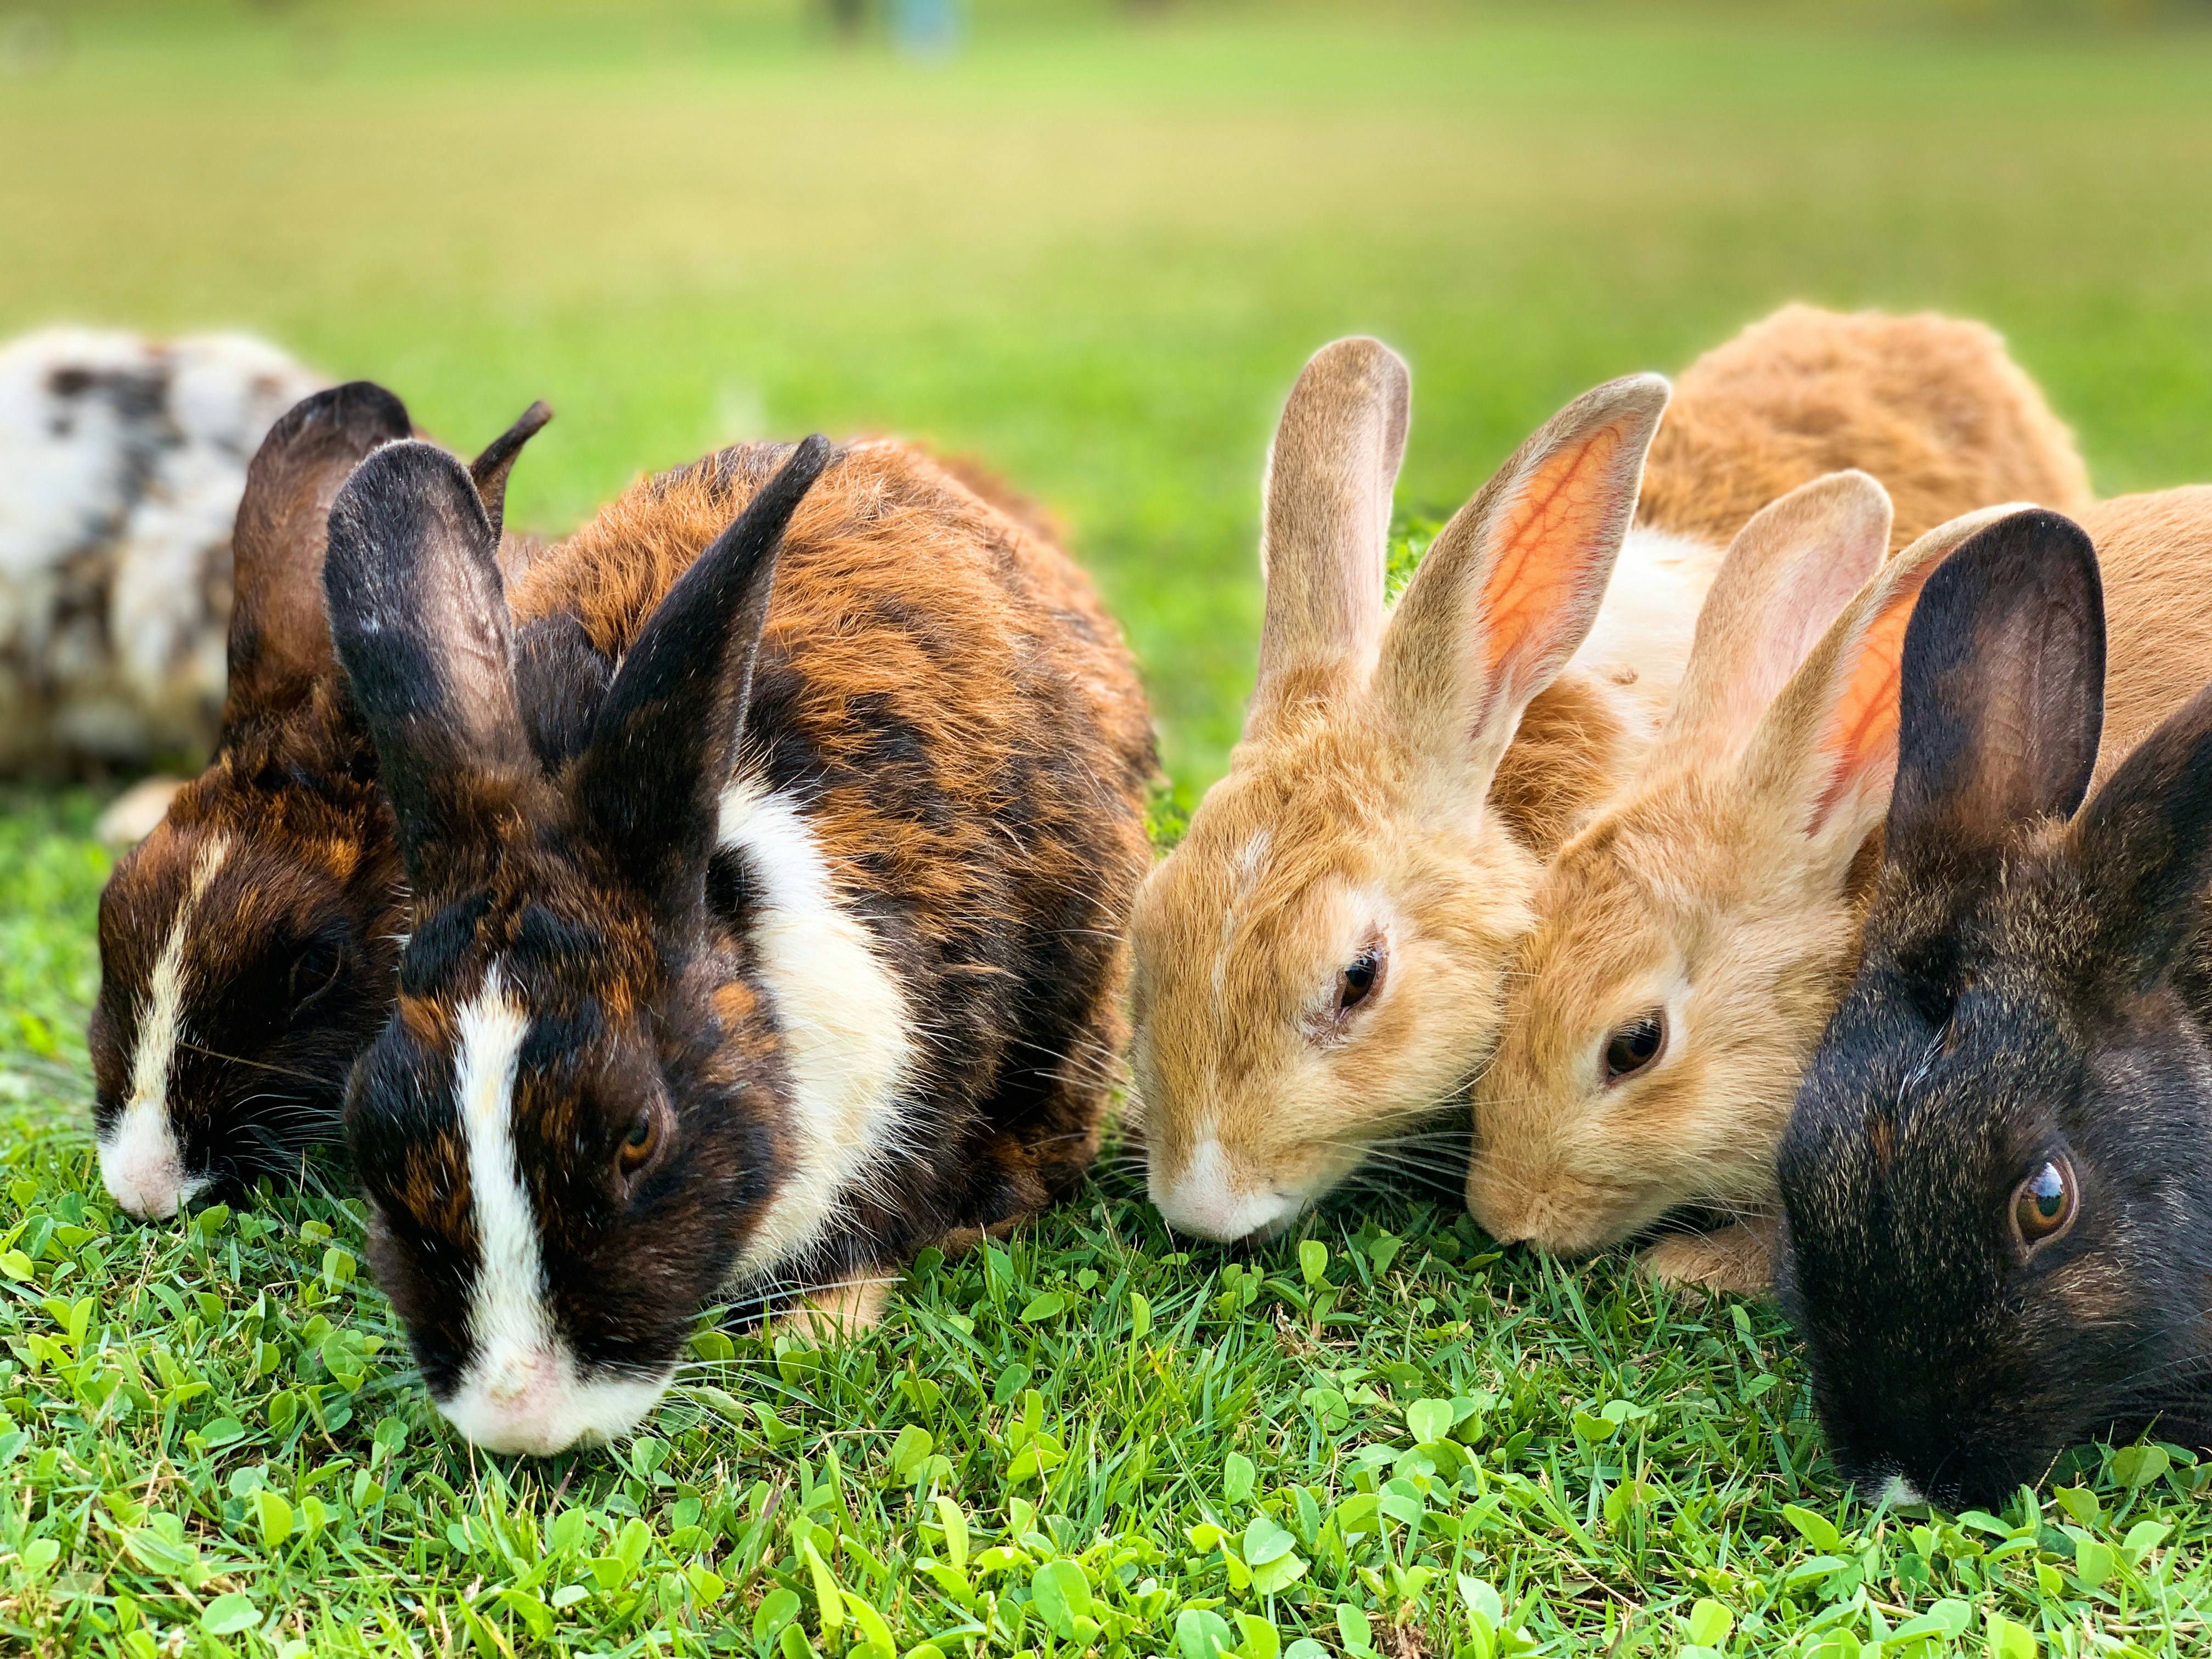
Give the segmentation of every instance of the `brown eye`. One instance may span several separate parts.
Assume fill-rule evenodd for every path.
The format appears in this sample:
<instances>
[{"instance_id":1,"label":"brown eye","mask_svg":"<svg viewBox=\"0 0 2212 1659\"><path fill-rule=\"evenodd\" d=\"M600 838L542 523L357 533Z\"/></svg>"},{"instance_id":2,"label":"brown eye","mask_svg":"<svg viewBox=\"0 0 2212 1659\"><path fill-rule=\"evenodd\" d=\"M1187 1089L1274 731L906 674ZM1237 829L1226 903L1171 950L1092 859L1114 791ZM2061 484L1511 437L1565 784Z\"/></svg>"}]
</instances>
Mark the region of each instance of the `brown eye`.
<instances>
[{"instance_id":1,"label":"brown eye","mask_svg":"<svg viewBox=\"0 0 2212 1659\"><path fill-rule=\"evenodd\" d=\"M660 1142L660 1123L659 1115L650 1109L639 1112L617 1150L617 1161L618 1170L624 1176L634 1176L651 1160Z\"/></svg>"},{"instance_id":2,"label":"brown eye","mask_svg":"<svg viewBox=\"0 0 2212 1659\"><path fill-rule=\"evenodd\" d=\"M1370 949L1362 952L1340 972L1339 993L1339 1012L1347 1012L1362 1002L1370 994L1381 977L1382 960L1379 950Z\"/></svg>"},{"instance_id":3,"label":"brown eye","mask_svg":"<svg viewBox=\"0 0 2212 1659\"><path fill-rule=\"evenodd\" d=\"M319 999L336 982L343 958L343 945L325 938L311 942L294 961L288 975L288 1000L296 1009Z\"/></svg>"},{"instance_id":4,"label":"brown eye","mask_svg":"<svg viewBox=\"0 0 2212 1659\"><path fill-rule=\"evenodd\" d=\"M2013 1197L2012 1222L2018 1240L2030 1253L2069 1230L2079 1208L2073 1172L2065 1160L2048 1160L2018 1186Z\"/></svg>"},{"instance_id":5,"label":"brown eye","mask_svg":"<svg viewBox=\"0 0 2212 1659\"><path fill-rule=\"evenodd\" d=\"M1602 1055L1606 1083L1611 1084L1646 1067L1658 1056L1664 1046L1666 1030L1663 1011L1656 1009L1616 1028L1608 1036Z\"/></svg>"}]
</instances>

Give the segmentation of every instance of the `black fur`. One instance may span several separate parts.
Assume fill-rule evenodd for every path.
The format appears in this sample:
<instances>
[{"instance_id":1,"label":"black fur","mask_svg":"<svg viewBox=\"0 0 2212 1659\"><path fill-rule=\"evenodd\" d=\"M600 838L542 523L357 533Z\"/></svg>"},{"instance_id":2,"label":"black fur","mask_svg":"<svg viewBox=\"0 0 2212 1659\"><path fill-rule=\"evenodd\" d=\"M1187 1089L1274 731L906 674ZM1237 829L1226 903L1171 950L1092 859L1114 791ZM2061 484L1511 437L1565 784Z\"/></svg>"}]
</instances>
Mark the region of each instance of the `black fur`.
<instances>
[{"instance_id":1,"label":"black fur","mask_svg":"<svg viewBox=\"0 0 2212 1659\"><path fill-rule=\"evenodd\" d=\"M2084 1437L2155 1426L2160 1437L2203 1443L2212 1431L2212 1067L2207 1006L2193 953L2212 849L2212 690L2167 720L2114 775L2071 824L2100 736L2104 636L2094 558L2078 529L2052 514L2011 517L1966 543L1929 582L1904 644L1899 784L1861 968L1814 1055L1778 1154L1786 1218L1779 1289L1809 1348L1817 1402L1839 1466L1871 1496L1897 1475L1936 1502L1994 1507ZM2070 1231L2025 1249L2008 1221L2018 1184L2053 1158L2075 1171L2079 1209Z\"/></svg>"}]
</instances>

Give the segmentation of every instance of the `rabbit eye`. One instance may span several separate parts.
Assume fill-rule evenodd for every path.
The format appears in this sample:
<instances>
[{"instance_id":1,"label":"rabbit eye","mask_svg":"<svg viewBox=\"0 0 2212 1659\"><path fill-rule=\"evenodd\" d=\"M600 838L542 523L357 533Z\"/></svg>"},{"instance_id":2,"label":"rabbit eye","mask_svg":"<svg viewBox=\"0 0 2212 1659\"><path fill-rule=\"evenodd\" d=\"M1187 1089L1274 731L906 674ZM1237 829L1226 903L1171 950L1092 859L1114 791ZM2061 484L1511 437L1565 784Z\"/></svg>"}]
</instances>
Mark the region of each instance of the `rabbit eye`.
<instances>
[{"instance_id":1,"label":"rabbit eye","mask_svg":"<svg viewBox=\"0 0 2212 1659\"><path fill-rule=\"evenodd\" d=\"M2029 1253L2068 1232L2079 1211L2076 1188L2070 1165L2063 1158L2046 1161L2016 1188L2012 1202L2012 1224L2018 1241Z\"/></svg>"},{"instance_id":2,"label":"rabbit eye","mask_svg":"<svg viewBox=\"0 0 2212 1659\"><path fill-rule=\"evenodd\" d=\"M288 1000L297 1009L319 999L335 984L343 962L343 948L334 940L321 938L308 944L293 962L288 977Z\"/></svg>"},{"instance_id":3,"label":"rabbit eye","mask_svg":"<svg viewBox=\"0 0 2212 1659\"><path fill-rule=\"evenodd\" d=\"M1666 1031L1663 1011L1655 1009L1614 1029L1608 1036L1602 1057L1606 1083L1611 1084L1649 1066L1664 1048Z\"/></svg>"},{"instance_id":4,"label":"rabbit eye","mask_svg":"<svg viewBox=\"0 0 2212 1659\"><path fill-rule=\"evenodd\" d=\"M619 1172L625 1177L634 1176L649 1163L659 1148L661 1139L660 1115L648 1108L640 1112L630 1126L617 1152L617 1163Z\"/></svg>"},{"instance_id":5,"label":"rabbit eye","mask_svg":"<svg viewBox=\"0 0 2212 1659\"><path fill-rule=\"evenodd\" d=\"M1380 981L1382 968L1382 954L1379 949L1370 948L1363 951L1342 969L1340 977L1338 1009L1340 1012L1348 1012L1366 1000Z\"/></svg>"}]
</instances>

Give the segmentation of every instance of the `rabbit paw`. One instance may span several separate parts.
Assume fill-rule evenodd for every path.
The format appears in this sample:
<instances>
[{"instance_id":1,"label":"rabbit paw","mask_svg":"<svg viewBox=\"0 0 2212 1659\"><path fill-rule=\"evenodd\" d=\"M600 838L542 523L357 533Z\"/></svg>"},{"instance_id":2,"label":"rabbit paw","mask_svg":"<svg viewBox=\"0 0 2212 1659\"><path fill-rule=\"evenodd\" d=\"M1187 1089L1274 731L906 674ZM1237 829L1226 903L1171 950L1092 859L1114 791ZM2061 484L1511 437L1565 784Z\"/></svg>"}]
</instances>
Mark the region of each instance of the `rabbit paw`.
<instances>
[{"instance_id":1,"label":"rabbit paw","mask_svg":"<svg viewBox=\"0 0 2212 1659\"><path fill-rule=\"evenodd\" d=\"M1712 1232L1673 1236L1645 1249L1638 1257L1642 1269L1660 1284L1680 1290L1757 1296L1771 1289L1772 1267L1768 1239L1751 1226L1738 1222Z\"/></svg>"},{"instance_id":2,"label":"rabbit paw","mask_svg":"<svg viewBox=\"0 0 2212 1659\"><path fill-rule=\"evenodd\" d=\"M879 1280L865 1280L854 1285L840 1286L811 1294L781 1315L776 1322L780 1328L792 1334L823 1343L839 1334L854 1334L872 1328L880 1322L887 1299L888 1284Z\"/></svg>"},{"instance_id":3,"label":"rabbit paw","mask_svg":"<svg viewBox=\"0 0 2212 1659\"><path fill-rule=\"evenodd\" d=\"M94 824L94 837L105 845L118 848L129 847L145 838L161 820L175 795L184 787L184 779L153 775L122 792L101 813Z\"/></svg>"}]
</instances>

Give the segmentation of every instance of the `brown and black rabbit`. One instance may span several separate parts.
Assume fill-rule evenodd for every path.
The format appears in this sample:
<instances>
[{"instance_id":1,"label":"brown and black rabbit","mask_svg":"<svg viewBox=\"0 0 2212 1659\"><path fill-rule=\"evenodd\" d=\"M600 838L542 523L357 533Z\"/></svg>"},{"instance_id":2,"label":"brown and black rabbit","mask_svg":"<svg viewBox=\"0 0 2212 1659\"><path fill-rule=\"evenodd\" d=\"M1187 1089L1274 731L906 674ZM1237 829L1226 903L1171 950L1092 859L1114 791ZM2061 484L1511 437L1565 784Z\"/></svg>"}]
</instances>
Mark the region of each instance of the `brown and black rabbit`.
<instances>
[{"instance_id":1,"label":"brown and black rabbit","mask_svg":"<svg viewBox=\"0 0 2212 1659\"><path fill-rule=\"evenodd\" d=\"M739 447L641 485L533 566L507 605L470 479L449 456L421 443L382 448L358 470L333 508L326 580L335 641L376 743L416 899L396 1011L354 1073L347 1138L372 1206L371 1253L439 1408L479 1445L542 1455L628 1431L659 1399L700 1311L726 1296L806 1302L859 1322L876 1316L883 1282L918 1248L1020 1219L1063 1194L1090 1161L1119 1039L1123 923L1149 860L1141 802L1154 765L1146 704L1121 640L1073 566L913 450L879 441L834 451L823 440ZM549 777L534 759L532 737L574 759Z\"/></svg>"},{"instance_id":2,"label":"brown and black rabbit","mask_svg":"<svg viewBox=\"0 0 2212 1659\"><path fill-rule=\"evenodd\" d=\"M1858 972L1815 1052L1779 1147L1785 1222L1778 1288L1809 1346L1816 1400L1838 1466L1871 1497L1896 1484L1947 1505L1993 1506L2084 1437L2154 1425L2163 1439L2212 1442L2212 1059L2202 919L2212 866L2212 690L2197 695L2118 763L2084 806L2103 734L2106 635L2098 565L2087 534L2066 519L2039 511L2006 517L1963 544L1929 580L1905 634L1898 769L1878 883Z\"/></svg>"},{"instance_id":3,"label":"brown and black rabbit","mask_svg":"<svg viewBox=\"0 0 2212 1659\"><path fill-rule=\"evenodd\" d=\"M118 863L101 896L98 920L102 978L88 1032L95 1080L94 1133L105 1185L118 1205L137 1218L164 1218L198 1195L236 1194L260 1175L294 1168L308 1146L337 1138L341 1095L349 1067L388 1013L407 896L390 813L376 785L374 753L333 659L322 600L321 572L327 511L346 477L376 447L410 436L406 408L382 386L356 381L310 395L276 422L251 462L234 532L235 597L229 624L228 687L216 753L208 768L178 793L153 831ZM537 404L473 464L495 525L519 448L550 416ZM529 544L512 542L506 556L525 559Z\"/></svg>"}]
</instances>

